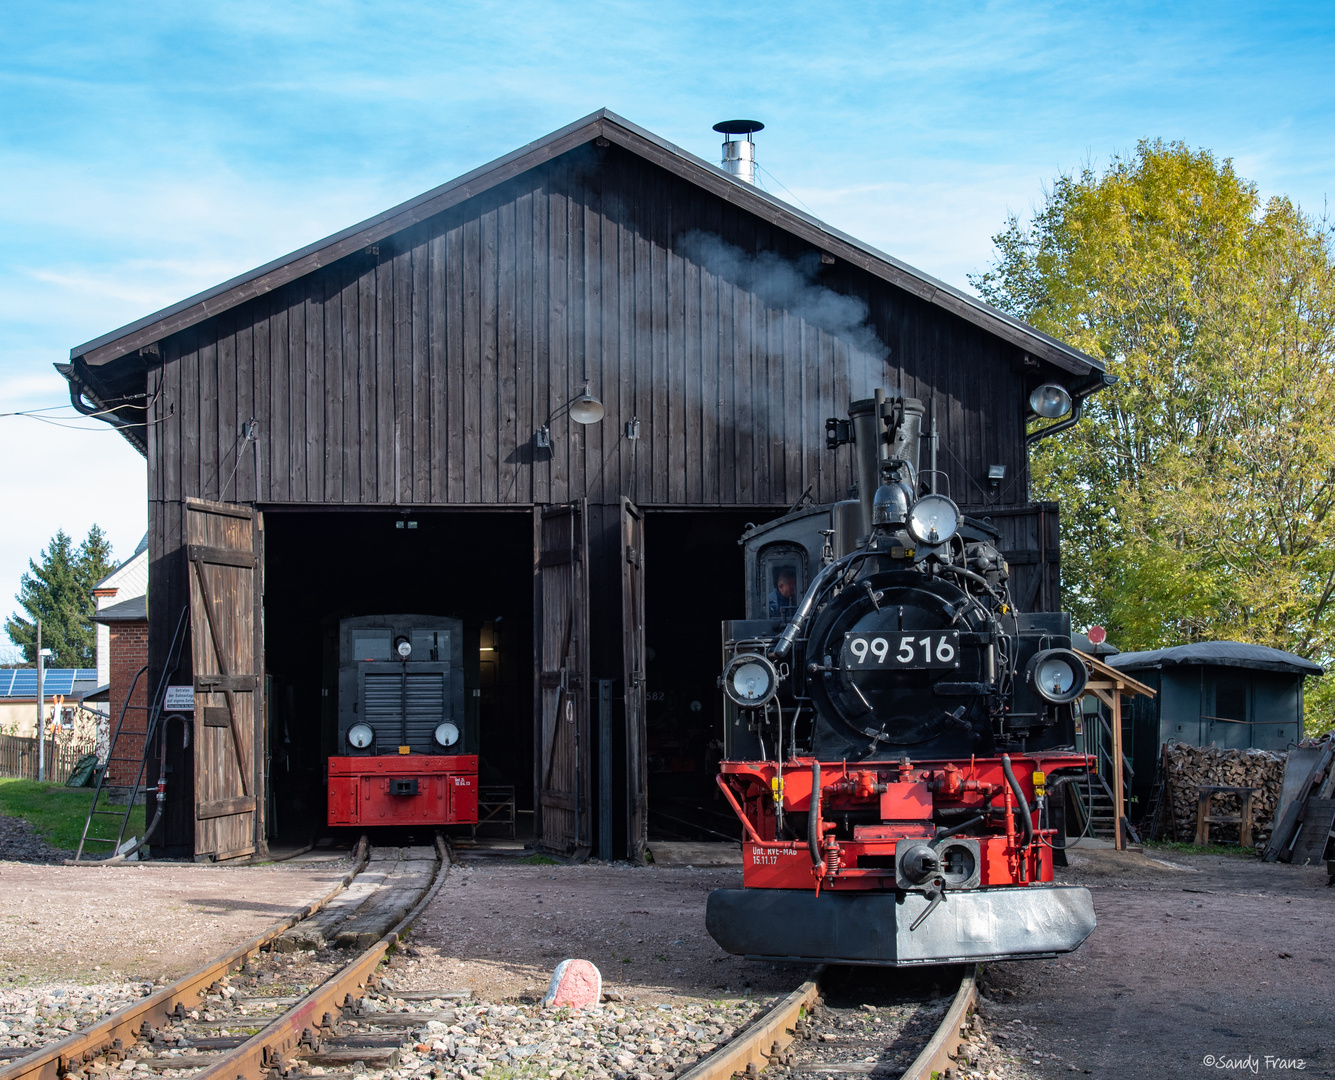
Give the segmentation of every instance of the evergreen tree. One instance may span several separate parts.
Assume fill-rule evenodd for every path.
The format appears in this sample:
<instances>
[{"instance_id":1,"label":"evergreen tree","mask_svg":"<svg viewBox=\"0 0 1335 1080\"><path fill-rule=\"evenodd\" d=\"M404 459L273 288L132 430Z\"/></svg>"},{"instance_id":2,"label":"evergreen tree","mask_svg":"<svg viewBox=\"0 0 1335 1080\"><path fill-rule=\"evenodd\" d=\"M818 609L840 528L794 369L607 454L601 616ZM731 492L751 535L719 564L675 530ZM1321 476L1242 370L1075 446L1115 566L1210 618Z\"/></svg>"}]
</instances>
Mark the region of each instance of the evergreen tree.
<instances>
[{"instance_id":1,"label":"evergreen tree","mask_svg":"<svg viewBox=\"0 0 1335 1080\"><path fill-rule=\"evenodd\" d=\"M88 668L96 666L96 625L91 621L96 609L92 591L95 585L114 569L111 546L102 530L94 524L81 545L75 548L72 540L61 528L41 553L41 563L29 560L30 571L21 578L17 599L29 618L13 615L6 620L5 629L11 641L22 648L27 663L36 663L36 619L42 621L42 647L52 649L49 667Z\"/></svg>"}]
</instances>

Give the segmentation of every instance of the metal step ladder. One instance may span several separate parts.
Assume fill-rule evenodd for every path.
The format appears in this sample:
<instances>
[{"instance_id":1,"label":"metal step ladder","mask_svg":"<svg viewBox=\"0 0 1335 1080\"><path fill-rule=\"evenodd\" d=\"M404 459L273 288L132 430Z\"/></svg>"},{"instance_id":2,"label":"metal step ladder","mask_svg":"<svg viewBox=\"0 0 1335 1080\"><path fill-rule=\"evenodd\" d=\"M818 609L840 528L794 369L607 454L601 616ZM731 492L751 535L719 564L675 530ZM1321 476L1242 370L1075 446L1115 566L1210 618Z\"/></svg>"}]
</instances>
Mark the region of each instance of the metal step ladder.
<instances>
[{"instance_id":1,"label":"metal step ladder","mask_svg":"<svg viewBox=\"0 0 1335 1080\"><path fill-rule=\"evenodd\" d=\"M112 847L106 858L114 858L123 846L131 815L140 795L144 795L146 808L148 792L156 789L141 786L161 715L167 684L179 666L181 650L183 646L188 613L187 609L182 612L159 686L149 706L134 706L130 704L140 678L146 675L149 665L144 665L137 673L127 694L108 748L108 757L105 767L99 769L93 797L73 862L87 861L84 854L87 844L106 844ZM125 807L108 809L112 804L101 805L102 795L114 761L135 766L134 780L130 786ZM142 751L138 757L116 754L123 735L144 736ZM89 834L95 820L101 818L120 818L115 837ZM143 711L149 715L143 731L128 732L124 729L128 711Z\"/></svg>"}]
</instances>

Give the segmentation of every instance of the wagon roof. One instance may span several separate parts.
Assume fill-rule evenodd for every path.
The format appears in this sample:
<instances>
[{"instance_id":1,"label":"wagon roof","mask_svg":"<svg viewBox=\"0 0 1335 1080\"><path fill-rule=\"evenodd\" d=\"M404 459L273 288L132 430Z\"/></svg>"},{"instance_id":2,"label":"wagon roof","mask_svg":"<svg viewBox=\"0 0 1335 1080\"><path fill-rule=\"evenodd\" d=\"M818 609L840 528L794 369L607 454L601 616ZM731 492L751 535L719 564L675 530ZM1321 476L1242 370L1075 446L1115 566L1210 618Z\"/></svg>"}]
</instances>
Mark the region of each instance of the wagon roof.
<instances>
[{"instance_id":1,"label":"wagon roof","mask_svg":"<svg viewBox=\"0 0 1335 1080\"><path fill-rule=\"evenodd\" d=\"M1256 644L1228 641L1196 643L1157 650L1136 652L1125 652L1107 659L1107 665L1122 671L1195 665L1234 667L1318 676L1324 673L1323 667L1302 657L1274 648Z\"/></svg>"},{"instance_id":2,"label":"wagon roof","mask_svg":"<svg viewBox=\"0 0 1335 1080\"><path fill-rule=\"evenodd\" d=\"M72 349L71 357L94 367L105 364L320 268L466 200L594 139L605 139L804 240L982 328L1058 368L1083 376L1103 371L1103 363L964 292L822 222L604 108L496 160L373 217Z\"/></svg>"}]
</instances>

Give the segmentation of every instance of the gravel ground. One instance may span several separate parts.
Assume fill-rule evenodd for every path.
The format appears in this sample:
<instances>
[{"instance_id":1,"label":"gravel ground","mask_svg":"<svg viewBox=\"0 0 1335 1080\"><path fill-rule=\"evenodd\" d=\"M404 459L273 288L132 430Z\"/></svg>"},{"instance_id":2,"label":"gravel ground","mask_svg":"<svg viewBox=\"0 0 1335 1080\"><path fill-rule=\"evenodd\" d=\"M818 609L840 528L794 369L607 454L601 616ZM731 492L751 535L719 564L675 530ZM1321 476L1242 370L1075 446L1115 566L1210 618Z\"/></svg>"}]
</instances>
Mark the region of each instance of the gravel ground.
<instances>
[{"instance_id":1,"label":"gravel ground","mask_svg":"<svg viewBox=\"0 0 1335 1080\"><path fill-rule=\"evenodd\" d=\"M0 861L0 1047L39 1046L115 1011L156 983L171 981L267 928L292 910L327 893L348 869L347 860L314 864L232 868L155 863L83 868Z\"/></svg>"},{"instance_id":2,"label":"gravel ground","mask_svg":"<svg viewBox=\"0 0 1335 1080\"><path fill-rule=\"evenodd\" d=\"M1335 1000L1335 897L1323 869L1267 864L1244 857L1122 852L1095 849L1072 856L1072 866L1058 877L1090 887L1100 925L1080 951L1051 960L986 965L984 976L984 1030L992 1034L992 1066L1000 1077L1049 1078L1084 1073L1100 1078L1274 1075L1335 1076L1335 1033L1331 1002Z\"/></svg>"},{"instance_id":3,"label":"gravel ground","mask_svg":"<svg viewBox=\"0 0 1335 1080\"><path fill-rule=\"evenodd\" d=\"M652 1004L785 994L806 978L808 968L747 961L723 952L704 929L706 895L714 888L740 886L742 867L710 868L586 864L579 866L524 865L511 862L475 860L457 864L411 934L419 956L404 973L409 989L467 988L486 1001L512 1001L545 993L554 966L567 957L587 959L601 970L605 987Z\"/></svg>"},{"instance_id":4,"label":"gravel ground","mask_svg":"<svg viewBox=\"0 0 1335 1080\"><path fill-rule=\"evenodd\" d=\"M460 1076L492 1074L557 1079L583 1077L593 1080L655 1080L685 1069L736 1034L772 1004L770 999L743 998L728 1000L682 1000L670 1005L628 999L585 1010L545 1009L539 1004L478 1002L455 1008L453 1021L428 1024L404 1050L398 1068L373 1074L371 1080L434 1076L444 1073ZM386 985L381 1007L403 1011L424 1005L403 1003Z\"/></svg>"},{"instance_id":5,"label":"gravel ground","mask_svg":"<svg viewBox=\"0 0 1335 1080\"><path fill-rule=\"evenodd\" d=\"M26 820L0 815L0 863L9 861L33 864L60 865L67 858L72 858L74 854L54 847L36 833Z\"/></svg>"}]
</instances>

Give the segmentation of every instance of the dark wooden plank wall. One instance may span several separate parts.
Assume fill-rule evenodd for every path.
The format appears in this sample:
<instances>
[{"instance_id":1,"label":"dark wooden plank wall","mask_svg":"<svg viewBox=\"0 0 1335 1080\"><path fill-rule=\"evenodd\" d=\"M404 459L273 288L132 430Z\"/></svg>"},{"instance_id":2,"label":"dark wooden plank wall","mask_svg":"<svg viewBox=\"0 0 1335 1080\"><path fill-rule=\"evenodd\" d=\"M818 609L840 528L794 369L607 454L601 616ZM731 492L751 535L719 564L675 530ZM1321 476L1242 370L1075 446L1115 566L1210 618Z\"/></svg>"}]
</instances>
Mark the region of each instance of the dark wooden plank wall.
<instances>
[{"instance_id":1,"label":"dark wooden plank wall","mask_svg":"<svg viewBox=\"0 0 1335 1080\"><path fill-rule=\"evenodd\" d=\"M1021 380L1013 347L844 263L819 268L819 284L862 299L889 354L885 363L867 357L820 321L766 303L765 295L681 254L680 237L695 229L738 248L812 260L816 254L791 237L621 150L585 147L382 243L163 341L150 458L154 497L169 502L188 496L276 504L525 504L588 497L592 503L613 503L624 493L643 505L787 506L809 488L821 502L845 496L850 480L847 451L832 456L823 446L823 421L880 384L935 402L951 492L963 505L1017 504L1026 489ZM603 423L581 428L565 415L586 380L608 409ZM1009 476L1000 499L985 486L987 465L1006 464ZM545 422L551 429L551 451L534 451L533 431ZM259 438L245 444L240 426L254 416ZM625 438L625 422L640 419L640 440Z\"/></svg>"}]
</instances>

